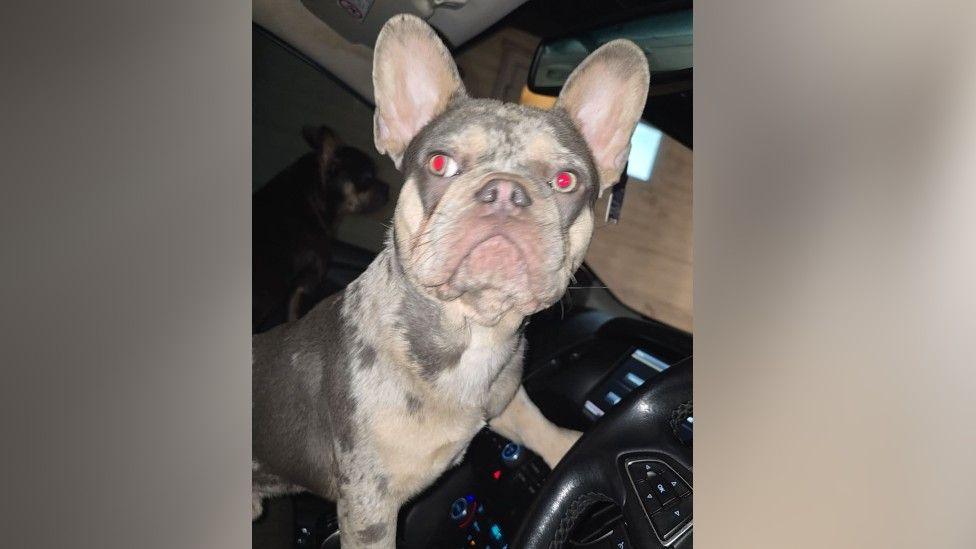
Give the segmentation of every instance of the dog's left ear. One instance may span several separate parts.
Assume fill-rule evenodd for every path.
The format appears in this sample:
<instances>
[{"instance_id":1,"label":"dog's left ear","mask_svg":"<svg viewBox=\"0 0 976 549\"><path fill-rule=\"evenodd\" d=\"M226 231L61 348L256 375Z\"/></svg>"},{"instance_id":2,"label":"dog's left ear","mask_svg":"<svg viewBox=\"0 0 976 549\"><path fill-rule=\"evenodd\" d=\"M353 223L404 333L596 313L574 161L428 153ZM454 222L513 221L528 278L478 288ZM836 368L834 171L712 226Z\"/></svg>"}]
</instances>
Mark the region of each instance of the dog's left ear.
<instances>
[{"instance_id":1,"label":"dog's left ear","mask_svg":"<svg viewBox=\"0 0 976 549\"><path fill-rule=\"evenodd\" d=\"M417 133L436 116L445 110L453 97L465 95L464 87L450 53L429 25L415 16L404 14L389 19L380 32L375 47L373 70L374 94L376 105L374 117L374 141L379 152L388 154L399 169L405 148Z\"/></svg>"},{"instance_id":2,"label":"dog's left ear","mask_svg":"<svg viewBox=\"0 0 976 549\"><path fill-rule=\"evenodd\" d=\"M618 181L629 155L631 137L643 110L647 96L650 76L647 60L642 50L631 41L618 39L603 45L585 59L570 75L560 94L556 104L568 113L584 137L592 152L599 172L601 193Z\"/></svg>"}]
</instances>

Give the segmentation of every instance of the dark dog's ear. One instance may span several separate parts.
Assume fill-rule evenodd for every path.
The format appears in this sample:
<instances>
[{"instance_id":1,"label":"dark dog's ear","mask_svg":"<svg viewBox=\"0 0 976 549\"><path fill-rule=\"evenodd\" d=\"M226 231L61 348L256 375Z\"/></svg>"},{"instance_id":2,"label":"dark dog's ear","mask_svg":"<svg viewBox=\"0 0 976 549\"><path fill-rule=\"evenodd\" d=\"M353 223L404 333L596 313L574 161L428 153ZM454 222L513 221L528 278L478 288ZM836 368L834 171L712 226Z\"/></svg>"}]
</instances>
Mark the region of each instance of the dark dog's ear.
<instances>
[{"instance_id":1,"label":"dark dog's ear","mask_svg":"<svg viewBox=\"0 0 976 549\"><path fill-rule=\"evenodd\" d=\"M430 26L415 16L403 14L389 19L380 32L376 43L372 73L376 106L374 117L374 141L379 152L388 154L399 169L403 153L411 140L428 122L446 109L453 96L466 94L456 66L447 49Z\"/></svg>"},{"instance_id":2,"label":"dark dog's ear","mask_svg":"<svg viewBox=\"0 0 976 549\"><path fill-rule=\"evenodd\" d=\"M323 137L323 132L328 130L325 126L304 126L302 129L302 134L307 144L314 150L318 150L318 149Z\"/></svg>"},{"instance_id":3,"label":"dark dog's ear","mask_svg":"<svg viewBox=\"0 0 976 549\"><path fill-rule=\"evenodd\" d=\"M305 126L302 131L305 139L311 148L319 154L321 163L325 166L331 163L340 144L338 138L329 127L323 125L321 126Z\"/></svg>"},{"instance_id":4,"label":"dark dog's ear","mask_svg":"<svg viewBox=\"0 0 976 549\"><path fill-rule=\"evenodd\" d=\"M614 40L602 46L590 55L571 73L558 98L556 106L565 109L579 129L592 151L600 176L600 188L601 192L617 182L626 163L630 148L630 140L645 105L649 84L649 69L646 57L640 48L628 40Z\"/></svg>"}]
</instances>

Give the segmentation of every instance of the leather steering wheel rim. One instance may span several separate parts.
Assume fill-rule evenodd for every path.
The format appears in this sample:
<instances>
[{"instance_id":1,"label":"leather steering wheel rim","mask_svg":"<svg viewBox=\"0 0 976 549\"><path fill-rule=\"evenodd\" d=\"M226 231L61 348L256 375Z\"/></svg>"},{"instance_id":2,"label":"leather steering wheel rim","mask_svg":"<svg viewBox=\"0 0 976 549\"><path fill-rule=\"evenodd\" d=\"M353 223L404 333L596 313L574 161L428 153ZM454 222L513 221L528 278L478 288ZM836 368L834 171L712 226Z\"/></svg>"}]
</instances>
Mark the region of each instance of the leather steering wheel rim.
<instances>
[{"instance_id":1,"label":"leather steering wheel rim","mask_svg":"<svg viewBox=\"0 0 976 549\"><path fill-rule=\"evenodd\" d=\"M673 432L672 415L692 402L692 360L689 358L672 366L636 390L611 410L570 449L547 479L529 510L511 546L521 549L562 548L578 519L593 505L599 502L613 502L621 508L627 535L632 547L665 547L655 534L626 472L625 459L636 456L647 457L665 463L691 486L692 482L692 447L681 442ZM668 546L690 546L691 533L690 529L675 540L668 540Z\"/></svg>"}]
</instances>

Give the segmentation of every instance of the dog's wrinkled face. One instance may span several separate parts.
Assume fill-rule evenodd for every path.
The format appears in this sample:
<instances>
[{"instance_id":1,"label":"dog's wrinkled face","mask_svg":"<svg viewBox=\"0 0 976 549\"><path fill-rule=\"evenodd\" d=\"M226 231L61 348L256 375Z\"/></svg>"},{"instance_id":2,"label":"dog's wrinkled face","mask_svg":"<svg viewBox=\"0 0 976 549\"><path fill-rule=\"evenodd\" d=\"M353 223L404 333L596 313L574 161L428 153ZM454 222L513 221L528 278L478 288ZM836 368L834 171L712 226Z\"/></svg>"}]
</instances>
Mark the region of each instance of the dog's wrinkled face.
<instances>
[{"instance_id":1,"label":"dog's wrinkled face","mask_svg":"<svg viewBox=\"0 0 976 549\"><path fill-rule=\"evenodd\" d=\"M596 171L584 141L566 118L547 112L493 101L462 98L424 128L406 149L401 166L406 179L395 229L402 263L421 286L431 289L442 300L460 299L479 318L488 322L513 307L527 315L553 303L564 292L568 276L577 267L588 242L592 226L591 208L597 194ZM569 230L576 225L578 237L572 242Z\"/></svg>"},{"instance_id":2,"label":"dog's wrinkled face","mask_svg":"<svg viewBox=\"0 0 976 549\"><path fill-rule=\"evenodd\" d=\"M526 316L553 304L565 290L571 275L582 261L593 230L593 208L597 195L617 181L629 151L629 140L645 102L649 73L643 53L630 42L618 41L605 45L585 60L570 77L554 109L547 111L485 99L468 98L448 52L427 24L410 15L391 18L378 38L374 63L374 81L377 105L374 128L377 149L390 155L406 177L394 218L394 240L398 257L410 279L440 300L457 304L465 314L481 324L492 325L512 309Z\"/></svg>"}]
</instances>

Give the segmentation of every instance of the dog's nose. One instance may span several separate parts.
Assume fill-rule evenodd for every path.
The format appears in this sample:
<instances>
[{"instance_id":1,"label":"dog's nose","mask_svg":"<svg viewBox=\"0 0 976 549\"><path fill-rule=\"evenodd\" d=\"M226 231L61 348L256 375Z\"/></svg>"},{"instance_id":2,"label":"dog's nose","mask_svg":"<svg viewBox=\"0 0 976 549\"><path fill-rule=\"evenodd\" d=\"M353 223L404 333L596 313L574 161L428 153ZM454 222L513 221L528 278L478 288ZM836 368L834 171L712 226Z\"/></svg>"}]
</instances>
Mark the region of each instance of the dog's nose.
<instances>
[{"instance_id":1,"label":"dog's nose","mask_svg":"<svg viewBox=\"0 0 976 549\"><path fill-rule=\"evenodd\" d=\"M475 193L476 199L483 203L503 206L510 204L520 208L525 208L532 204L532 200L524 186L516 182L504 179L493 179L487 183Z\"/></svg>"}]
</instances>

